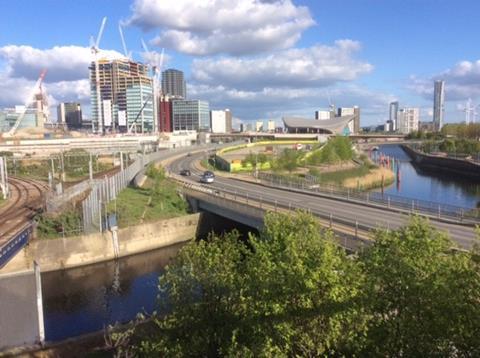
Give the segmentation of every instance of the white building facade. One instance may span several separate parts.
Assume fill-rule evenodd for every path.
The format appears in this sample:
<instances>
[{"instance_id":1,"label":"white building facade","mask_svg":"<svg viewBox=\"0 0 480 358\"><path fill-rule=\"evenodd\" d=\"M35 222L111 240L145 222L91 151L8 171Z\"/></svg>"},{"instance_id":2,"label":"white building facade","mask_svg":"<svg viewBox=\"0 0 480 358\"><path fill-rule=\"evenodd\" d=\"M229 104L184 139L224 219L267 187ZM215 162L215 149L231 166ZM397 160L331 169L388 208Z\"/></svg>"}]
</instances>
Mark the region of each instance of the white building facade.
<instances>
[{"instance_id":1,"label":"white building facade","mask_svg":"<svg viewBox=\"0 0 480 358\"><path fill-rule=\"evenodd\" d=\"M211 129L212 133L226 133L227 129L227 120L226 111L222 110L213 110L210 112L211 116Z\"/></svg>"},{"instance_id":2,"label":"white building facade","mask_svg":"<svg viewBox=\"0 0 480 358\"><path fill-rule=\"evenodd\" d=\"M419 127L419 108L403 108L398 111L398 121L399 127L398 129L400 133L405 134L410 133L414 131L418 131Z\"/></svg>"}]
</instances>

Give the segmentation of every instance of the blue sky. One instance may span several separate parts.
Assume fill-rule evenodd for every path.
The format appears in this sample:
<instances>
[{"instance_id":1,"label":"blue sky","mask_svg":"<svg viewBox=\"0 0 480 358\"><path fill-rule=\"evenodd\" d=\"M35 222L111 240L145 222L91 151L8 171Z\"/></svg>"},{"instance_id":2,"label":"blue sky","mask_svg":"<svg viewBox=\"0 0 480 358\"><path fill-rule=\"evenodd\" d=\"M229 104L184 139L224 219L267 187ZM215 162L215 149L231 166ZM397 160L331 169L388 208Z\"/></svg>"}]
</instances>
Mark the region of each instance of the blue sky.
<instances>
[{"instance_id":1,"label":"blue sky","mask_svg":"<svg viewBox=\"0 0 480 358\"><path fill-rule=\"evenodd\" d=\"M89 37L96 34L103 16L109 17L100 48L118 51L110 56L121 56L122 50L117 24L123 21L128 46L138 60L145 60L140 43L142 37L148 42L151 50L159 52L165 47L167 66L181 69L187 74L189 97L209 100L212 108L231 108L236 118L246 120L280 118L284 115L300 115L312 117L314 110L327 107L329 96L337 106L359 105L362 110L362 125L377 124L387 119L389 100L400 100L400 106L419 106L423 120L429 120L432 104L433 79L442 78L446 80L447 122L464 120L461 110L469 96L475 104L480 104L480 49L478 45L480 2L472 0L385 0L287 1L221 0L200 1L174 0L86 0L78 1L56 0L0 0L1 19L0 28L0 107L21 103L41 67L48 67L46 86L53 105L59 101L78 100L84 105L88 114L89 100L88 83Z\"/></svg>"}]
</instances>

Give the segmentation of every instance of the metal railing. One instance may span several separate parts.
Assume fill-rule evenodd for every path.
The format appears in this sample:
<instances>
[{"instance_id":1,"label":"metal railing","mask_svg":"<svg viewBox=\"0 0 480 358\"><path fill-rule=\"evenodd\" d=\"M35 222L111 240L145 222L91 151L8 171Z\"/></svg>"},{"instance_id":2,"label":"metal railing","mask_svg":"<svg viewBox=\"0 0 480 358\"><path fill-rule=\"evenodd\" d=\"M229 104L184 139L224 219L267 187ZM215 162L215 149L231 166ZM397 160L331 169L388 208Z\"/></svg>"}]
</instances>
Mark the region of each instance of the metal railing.
<instances>
[{"instance_id":1,"label":"metal railing","mask_svg":"<svg viewBox=\"0 0 480 358\"><path fill-rule=\"evenodd\" d=\"M480 210L439 203L404 197L373 191L363 191L344 188L332 185L320 184L316 182L303 180L300 178L292 180L288 177L276 174L264 173L259 172L257 178L269 185L280 188L292 189L306 193L364 204L382 206L391 209L415 213L421 215L442 219L450 220L458 222L480 224Z\"/></svg>"},{"instance_id":2,"label":"metal railing","mask_svg":"<svg viewBox=\"0 0 480 358\"><path fill-rule=\"evenodd\" d=\"M182 185L182 191L183 195L189 195L213 204L236 210L248 216L257 217L263 217L266 211L292 211L301 210L310 213L323 221L323 224L332 230L342 234L341 238L337 238L339 244L346 249L355 251L360 248L371 244L369 237L370 233L380 227L387 229L396 229L399 225L388 221L375 223L375 225L363 222L355 218L334 214L332 212L311 207L307 205L283 199L273 199L260 195L254 195L225 188L212 188L205 185L189 182L176 175L169 175Z\"/></svg>"}]
</instances>

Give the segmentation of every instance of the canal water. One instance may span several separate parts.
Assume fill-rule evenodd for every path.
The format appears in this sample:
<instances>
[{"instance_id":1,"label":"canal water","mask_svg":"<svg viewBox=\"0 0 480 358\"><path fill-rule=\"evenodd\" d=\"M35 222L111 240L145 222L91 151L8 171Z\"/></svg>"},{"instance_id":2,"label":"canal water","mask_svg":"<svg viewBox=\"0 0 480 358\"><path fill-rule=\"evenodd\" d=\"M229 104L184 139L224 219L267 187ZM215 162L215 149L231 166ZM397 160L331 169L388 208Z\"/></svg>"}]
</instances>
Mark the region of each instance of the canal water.
<instances>
[{"instance_id":1,"label":"canal water","mask_svg":"<svg viewBox=\"0 0 480 358\"><path fill-rule=\"evenodd\" d=\"M437 172L424 170L415 165L399 145L381 145L379 148L379 153L394 159L394 171L397 175L394 183L383 190L385 194L394 195L439 203L453 205L468 208L475 208L480 201L480 183L477 181Z\"/></svg>"},{"instance_id":2,"label":"canal water","mask_svg":"<svg viewBox=\"0 0 480 358\"><path fill-rule=\"evenodd\" d=\"M105 326L118 322L125 323L135 318L138 313L144 313L149 314L158 309L157 301L166 298L159 296L158 285L159 276L163 273L165 267L184 245L183 243L164 248L111 261L82 267L47 273L42 273L42 286L46 340L52 342L96 331L103 330ZM203 213L200 220L196 238L205 239L211 231L218 235L236 229L242 238L246 238L249 232L259 234L256 230L210 213Z\"/></svg>"},{"instance_id":3,"label":"canal water","mask_svg":"<svg viewBox=\"0 0 480 358\"><path fill-rule=\"evenodd\" d=\"M44 308L45 331L47 341L56 341L103 329L106 325L118 322L123 323L134 319L138 312L152 313L155 309L158 296L158 280L169 260L176 255L183 244L178 244L169 247L104 263L95 264L84 267L42 274L42 285Z\"/></svg>"}]
</instances>

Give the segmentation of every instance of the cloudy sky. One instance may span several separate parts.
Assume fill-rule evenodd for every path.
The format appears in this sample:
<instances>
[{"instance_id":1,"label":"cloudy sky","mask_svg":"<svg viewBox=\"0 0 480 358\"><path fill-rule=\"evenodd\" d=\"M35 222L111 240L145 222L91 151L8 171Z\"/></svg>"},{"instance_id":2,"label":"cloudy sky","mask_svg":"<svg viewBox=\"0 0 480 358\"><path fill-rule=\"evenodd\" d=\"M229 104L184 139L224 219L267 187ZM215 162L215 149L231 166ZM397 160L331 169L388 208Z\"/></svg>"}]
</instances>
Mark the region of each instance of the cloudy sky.
<instances>
[{"instance_id":1,"label":"cloudy sky","mask_svg":"<svg viewBox=\"0 0 480 358\"><path fill-rule=\"evenodd\" d=\"M47 68L45 84L52 105L62 101L80 101L89 116L88 64L92 57L88 47L90 36L96 36L103 16L109 17L101 43L103 56L113 58L123 56L123 51L118 29L119 22L123 25L128 49L135 59L143 61L157 59L163 47L166 53L164 68L176 68L184 71L187 77L189 98L209 100L212 109L230 108L239 120L278 119L285 115L313 116L315 110L327 108L330 100L337 106L360 106L362 110L362 125L379 124L387 119L389 101L399 100L401 106L416 106L421 108L422 120L431 120L433 89L433 79L446 80L447 123L465 119L461 110L469 97L476 104L480 104L480 54L478 20L480 1L476 0L185 0L18 0L14 1L0 0L2 19L0 23L0 108L23 103L42 69ZM142 37L155 54L144 54L141 44Z\"/></svg>"}]
</instances>

